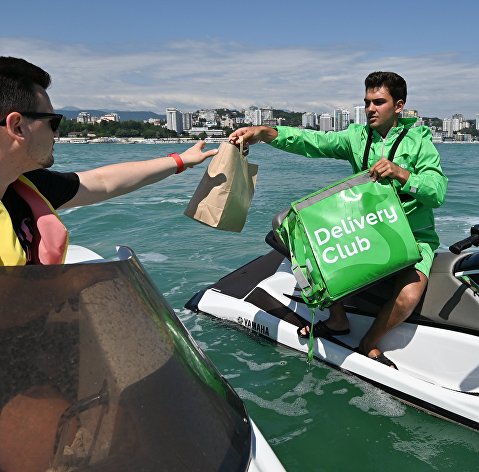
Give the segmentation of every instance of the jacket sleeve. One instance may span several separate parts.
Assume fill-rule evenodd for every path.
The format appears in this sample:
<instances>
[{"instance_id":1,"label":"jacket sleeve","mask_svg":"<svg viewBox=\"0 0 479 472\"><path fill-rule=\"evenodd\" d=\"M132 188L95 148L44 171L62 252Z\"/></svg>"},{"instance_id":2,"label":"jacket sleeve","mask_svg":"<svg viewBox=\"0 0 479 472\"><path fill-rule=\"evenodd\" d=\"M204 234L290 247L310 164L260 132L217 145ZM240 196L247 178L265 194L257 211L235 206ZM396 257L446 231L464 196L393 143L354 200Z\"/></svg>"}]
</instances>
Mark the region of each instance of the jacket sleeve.
<instances>
[{"instance_id":1,"label":"jacket sleeve","mask_svg":"<svg viewBox=\"0 0 479 472\"><path fill-rule=\"evenodd\" d=\"M438 152L432 141L431 130L427 127L422 127L421 146L415 168L411 173L406 183L401 189L404 192L409 194L414 197L421 203L427 207L436 208L440 206L444 201L447 189L447 185L448 179L443 173L440 163L440 157Z\"/></svg>"},{"instance_id":2,"label":"jacket sleeve","mask_svg":"<svg viewBox=\"0 0 479 472\"><path fill-rule=\"evenodd\" d=\"M327 132L308 130L303 130L298 128L282 126L277 126L278 136L272 141L269 144L276 148L289 152L309 157L326 157L347 160L352 160L352 155L350 141L347 130L336 132Z\"/></svg>"}]
</instances>

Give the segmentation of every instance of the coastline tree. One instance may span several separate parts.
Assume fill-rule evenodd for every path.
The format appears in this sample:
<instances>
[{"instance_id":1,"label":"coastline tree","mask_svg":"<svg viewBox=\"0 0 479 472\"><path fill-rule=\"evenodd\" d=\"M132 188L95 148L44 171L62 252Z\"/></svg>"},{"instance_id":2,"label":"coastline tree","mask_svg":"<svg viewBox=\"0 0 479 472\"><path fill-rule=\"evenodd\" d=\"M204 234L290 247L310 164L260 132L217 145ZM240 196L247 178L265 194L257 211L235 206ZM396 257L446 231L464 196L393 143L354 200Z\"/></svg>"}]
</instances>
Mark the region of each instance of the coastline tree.
<instances>
[{"instance_id":1,"label":"coastline tree","mask_svg":"<svg viewBox=\"0 0 479 472\"><path fill-rule=\"evenodd\" d=\"M157 138L164 138L177 137L177 133L162 126L156 126L151 123L146 123L139 121L130 120L121 122L103 121L99 123L79 123L75 120L63 119L60 125L59 130L60 137L64 137L69 135L69 133L81 133L84 137L88 134L94 134L98 137L122 137L126 138L130 137Z\"/></svg>"}]
</instances>

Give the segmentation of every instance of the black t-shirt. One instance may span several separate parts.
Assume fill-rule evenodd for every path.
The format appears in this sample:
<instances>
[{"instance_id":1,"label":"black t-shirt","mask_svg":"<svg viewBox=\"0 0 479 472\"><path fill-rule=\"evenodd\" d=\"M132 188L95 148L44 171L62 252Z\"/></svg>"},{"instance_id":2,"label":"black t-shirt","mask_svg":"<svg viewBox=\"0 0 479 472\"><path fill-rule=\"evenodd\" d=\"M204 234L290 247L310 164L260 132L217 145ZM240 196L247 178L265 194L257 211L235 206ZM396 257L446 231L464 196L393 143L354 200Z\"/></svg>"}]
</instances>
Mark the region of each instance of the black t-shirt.
<instances>
[{"instance_id":1,"label":"black t-shirt","mask_svg":"<svg viewBox=\"0 0 479 472\"><path fill-rule=\"evenodd\" d=\"M38 189L41 193L50 203L55 210L72 199L77 193L79 186L79 176L75 173L62 173L43 169L39 169L24 174ZM26 233L30 232L33 233L33 218L30 208L26 202L9 186L2 199L1 199L11 218L14 229L28 257L30 251L28 249L28 242L30 239Z\"/></svg>"}]
</instances>

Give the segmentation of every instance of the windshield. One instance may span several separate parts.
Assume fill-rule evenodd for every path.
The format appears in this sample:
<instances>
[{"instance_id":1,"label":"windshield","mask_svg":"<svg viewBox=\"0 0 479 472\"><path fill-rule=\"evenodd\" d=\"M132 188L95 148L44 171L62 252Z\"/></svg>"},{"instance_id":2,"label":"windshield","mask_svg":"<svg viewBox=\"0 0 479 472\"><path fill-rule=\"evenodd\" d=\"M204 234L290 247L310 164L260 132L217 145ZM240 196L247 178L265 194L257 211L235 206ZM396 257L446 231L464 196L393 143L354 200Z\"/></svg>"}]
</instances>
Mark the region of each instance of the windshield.
<instances>
[{"instance_id":1,"label":"windshield","mask_svg":"<svg viewBox=\"0 0 479 472\"><path fill-rule=\"evenodd\" d=\"M79 470L132 471L174 470L245 471L249 462L251 431L243 403L196 345L163 297L155 288L136 258L123 261L59 266L31 266L0 269L0 419L19 398L38 398L38 392L56 400L62 413L54 428L53 467ZM31 445L14 443L23 436L18 429L29 422L21 420L8 432L8 421L0 425L0 432L27 454ZM25 407L22 414L33 419L39 410L33 401L32 411Z\"/></svg>"}]
</instances>

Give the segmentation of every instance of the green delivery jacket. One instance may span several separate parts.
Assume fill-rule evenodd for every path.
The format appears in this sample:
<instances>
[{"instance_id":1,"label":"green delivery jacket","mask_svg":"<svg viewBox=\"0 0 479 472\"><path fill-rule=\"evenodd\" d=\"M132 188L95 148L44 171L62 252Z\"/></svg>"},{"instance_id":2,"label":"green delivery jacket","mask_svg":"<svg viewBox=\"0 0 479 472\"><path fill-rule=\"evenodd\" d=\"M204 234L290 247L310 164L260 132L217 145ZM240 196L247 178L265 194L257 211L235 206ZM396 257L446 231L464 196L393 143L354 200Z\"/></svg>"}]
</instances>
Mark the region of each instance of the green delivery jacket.
<instances>
[{"instance_id":1,"label":"green delivery jacket","mask_svg":"<svg viewBox=\"0 0 479 472\"><path fill-rule=\"evenodd\" d=\"M403 207L416 240L419 244L426 267L416 267L428 276L434 252L439 245L439 239L435 229L432 209L440 206L444 201L447 188L447 180L440 165L440 156L432 141L431 131L427 126L412 127L417 118L400 118L398 126L391 129L386 138L382 138L380 134L374 131L373 138L368 160L368 169L382 157L387 157L392 146L404 127L409 129L396 151L393 162L409 171L410 177L403 187L395 178L392 181L401 198ZM351 124L347 130L336 132L324 132L277 126L278 137L268 144L279 149L309 157L326 157L350 161L354 173L360 172L370 126Z\"/></svg>"}]
</instances>

